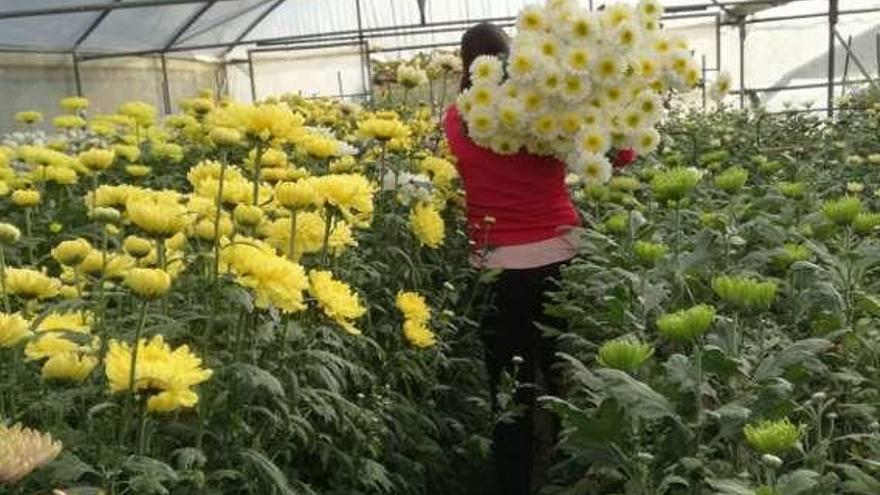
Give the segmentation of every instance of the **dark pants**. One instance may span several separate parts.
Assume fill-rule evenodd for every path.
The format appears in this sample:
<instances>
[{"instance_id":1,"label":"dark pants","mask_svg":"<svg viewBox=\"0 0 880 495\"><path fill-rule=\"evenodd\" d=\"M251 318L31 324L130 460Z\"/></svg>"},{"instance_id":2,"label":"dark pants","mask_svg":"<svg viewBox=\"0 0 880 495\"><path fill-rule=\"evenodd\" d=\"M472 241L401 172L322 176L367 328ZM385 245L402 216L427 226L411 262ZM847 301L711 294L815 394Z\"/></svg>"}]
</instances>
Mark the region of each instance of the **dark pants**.
<instances>
[{"instance_id":1,"label":"dark pants","mask_svg":"<svg viewBox=\"0 0 880 495\"><path fill-rule=\"evenodd\" d=\"M518 386L513 400L525 410L511 421L499 422L495 427L493 448L499 484L499 495L527 495L532 493L533 485L540 483L551 454L558 427L547 415L536 414L535 399L543 394L559 394L559 374L554 365L555 338L544 336L534 323L561 328L558 322L544 315L543 306L547 300L545 293L553 288L552 281L558 277L561 263L536 268L519 270L505 270L493 284L490 291L490 304L482 323L482 328L493 408L498 410L497 397L502 372L506 372L513 376L515 369Z\"/></svg>"}]
</instances>

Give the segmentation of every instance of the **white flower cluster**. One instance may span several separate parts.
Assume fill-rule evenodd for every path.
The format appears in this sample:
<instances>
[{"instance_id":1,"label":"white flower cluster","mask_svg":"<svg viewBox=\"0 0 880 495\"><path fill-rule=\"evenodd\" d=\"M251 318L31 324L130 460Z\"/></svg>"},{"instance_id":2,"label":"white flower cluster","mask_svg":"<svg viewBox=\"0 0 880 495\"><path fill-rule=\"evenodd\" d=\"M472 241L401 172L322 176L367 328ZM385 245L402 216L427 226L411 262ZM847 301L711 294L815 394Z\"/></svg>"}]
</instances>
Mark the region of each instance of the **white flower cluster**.
<instances>
[{"instance_id":1,"label":"white flower cluster","mask_svg":"<svg viewBox=\"0 0 880 495\"><path fill-rule=\"evenodd\" d=\"M469 68L473 85L459 96L458 105L473 141L500 154L513 154L523 149L539 155L552 155L568 163L572 171L583 177L586 182L605 182L610 178L612 166L606 155L611 149L629 147L643 155L657 148L660 138L655 126L662 114L661 93L697 86L702 76L684 40L672 36L659 27L662 8L658 0L642 0L634 7L627 4L610 4L604 11L594 12L581 8L576 0L548 0L546 6L527 6L520 12L510 54L505 62L494 56L479 56Z\"/></svg>"},{"instance_id":2,"label":"white flower cluster","mask_svg":"<svg viewBox=\"0 0 880 495\"><path fill-rule=\"evenodd\" d=\"M408 89L412 89L428 82L428 78L427 74L424 70L412 65L402 64L397 68L397 82Z\"/></svg>"}]
</instances>

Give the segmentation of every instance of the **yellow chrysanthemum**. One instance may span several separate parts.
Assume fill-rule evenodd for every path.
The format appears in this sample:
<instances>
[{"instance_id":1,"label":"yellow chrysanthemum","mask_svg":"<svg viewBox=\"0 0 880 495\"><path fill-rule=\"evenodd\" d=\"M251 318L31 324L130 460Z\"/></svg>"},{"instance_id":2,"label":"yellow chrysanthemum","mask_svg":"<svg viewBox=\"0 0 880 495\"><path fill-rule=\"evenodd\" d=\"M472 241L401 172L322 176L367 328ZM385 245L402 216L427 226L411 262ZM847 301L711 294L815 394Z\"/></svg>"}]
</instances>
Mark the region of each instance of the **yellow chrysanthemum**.
<instances>
[{"instance_id":1,"label":"yellow chrysanthemum","mask_svg":"<svg viewBox=\"0 0 880 495\"><path fill-rule=\"evenodd\" d=\"M76 311L65 313L53 312L46 316L40 321L35 330L39 333L64 331L68 332L88 334L91 329L91 314L83 311Z\"/></svg>"},{"instance_id":2,"label":"yellow chrysanthemum","mask_svg":"<svg viewBox=\"0 0 880 495\"><path fill-rule=\"evenodd\" d=\"M70 381L78 383L85 381L97 365L98 361L97 357L82 354L75 352L68 352L66 353L59 353L52 356L44 363L41 373L44 380L57 380Z\"/></svg>"},{"instance_id":3,"label":"yellow chrysanthemum","mask_svg":"<svg viewBox=\"0 0 880 495\"><path fill-rule=\"evenodd\" d=\"M49 434L45 434L17 425L10 427L0 424L0 484L14 485L36 470L54 460L62 450L62 443L53 440Z\"/></svg>"},{"instance_id":4,"label":"yellow chrysanthemum","mask_svg":"<svg viewBox=\"0 0 880 495\"><path fill-rule=\"evenodd\" d=\"M0 313L0 348L9 348L18 344L30 336L29 323L20 314L16 313L12 314Z\"/></svg>"},{"instance_id":5,"label":"yellow chrysanthemum","mask_svg":"<svg viewBox=\"0 0 880 495\"><path fill-rule=\"evenodd\" d=\"M142 230L155 237L170 237L186 228L189 221L185 207L179 204L150 197L145 197L133 200L129 200L126 204L126 211L130 220Z\"/></svg>"},{"instance_id":6,"label":"yellow chrysanthemum","mask_svg":"<svg viewBox=\"0 0 880 495\"><path fill-rule=\"evenodd\" d=\"M428 348L434 346L436 343L436 337L432 331L423 323L413 320L409 320L403 323L403 329L404 335L408 342L415 347L422 348Z\"/></svg>"},{"instance_id":7,"label":"yellow chrysanthemum","mask_svg":"<svg viewBox=\"0 0 880 495\"><path fill-rule=\"evenodd\" d=\"M430 321L431 315L431 311L423 296L414 292L408 292L400 291L396 297L396 306L401 312L406 320L412 320L424 323Z\"/></svg>"},{"instance_id":8,"label":"yellow chrysanthemum","mask_svg":"<svg viewBox=\"0 0 880 495\"><path fill-rule=\"evenodd\" d=\"M60 281L35 270L15 268L8 268L6 271L6 289L9 294L27 299L44 299L54 297L57 295L61 285Z\"/></svg>"},{"instance_id":9,"label":"yellow chrysanthemum","mask_svg":"<svg viewBox=\"0 0 880 495\"><path fill-rule=\"evenodd\" d=\"M109 388L112 393L126 392L133 389L135 392L148 391L156 393L148 398L147 409L152 412L168 412L183 408L191 408L198 403L199 398L192 388L208 380L213 374L212 370L204 368L200 359L185 345L172 350L160 334L148 341L142 338L138 345L138 351L135 365L134 384L131 383L132 349L129 344L111 340L105 363L105 373L107 377Z\"/></svg>"},{"instance_id":10,"label":"yellow chrysanthemum","mask_svg":"<svg viewBox=\"0 0 880 495\"><path fill-rule=\"evenodd\" d=\"M352 292L351 288L346 284L333 278L332 273L328 271L312 270L309 274L310 284L309 293L314 297L326 316L332 319L350 334L359 336L362 332L355 327L353 321L363 316L367 309L363 307L357 294Z\"/></svg>"},{"instance_id":11,"label":"yellow chrysanthemum","mask_svg":"<svg viewBox=\"0 0 880 495\"><path fill-rule=\"evenodd\" d=\"M443 244L445 237L445 222L436 209L431 205L427 203L420 203L411 210L409 220L411 229L418 239L421 245L433 248L438 248Z\"/></svg>"},{"instance_id":12,"label":"yellow chrysanthemum","mask_svg":"<svg viewBox=\"0 0 880 495\"><path fill-rule=\"evenodd\" d=\"M91 252L92 248L88 241L81 238L60 242L56 247L51 250L51 256L62 265L69 266L75 266L82 262L86 257Z\"/></svg>"},{"instance_id":13,"label":"yellow chrysanthemum","mask_svg":"<svg viewBox=\"0 0 880 495\"><path fill-rule=\"evenodd\" d=\"M126 273L124 280L125 285L135 294L145 299L156 299L165 295L170 288L171 282L171 276L165 271L160 269L142 268L133 268Z\"/></svg>"}]
</instances>

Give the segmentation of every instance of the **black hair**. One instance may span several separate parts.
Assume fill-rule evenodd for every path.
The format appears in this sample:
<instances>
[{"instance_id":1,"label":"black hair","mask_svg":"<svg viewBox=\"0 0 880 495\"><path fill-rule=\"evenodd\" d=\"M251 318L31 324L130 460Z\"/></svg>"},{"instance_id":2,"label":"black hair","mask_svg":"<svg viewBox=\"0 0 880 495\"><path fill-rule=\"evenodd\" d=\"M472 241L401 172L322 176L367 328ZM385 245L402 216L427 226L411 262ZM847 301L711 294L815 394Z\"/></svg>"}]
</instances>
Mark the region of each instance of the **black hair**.
<instances>
[{"instance_id":1,"label":"black hair","mask_svg":"<svg viewBox=\"0 0 880 495\"><path fill-rule=\"evenodd\" d=\"M469 70L470 66L476 58L482 55L494 55L506 60L510 49L508 36L501 28L493 24L484 22L471 27L463 34L461 42L461 54L463 73L461 84L462 92L472 86Z\"/></svg>"}]
</instances>

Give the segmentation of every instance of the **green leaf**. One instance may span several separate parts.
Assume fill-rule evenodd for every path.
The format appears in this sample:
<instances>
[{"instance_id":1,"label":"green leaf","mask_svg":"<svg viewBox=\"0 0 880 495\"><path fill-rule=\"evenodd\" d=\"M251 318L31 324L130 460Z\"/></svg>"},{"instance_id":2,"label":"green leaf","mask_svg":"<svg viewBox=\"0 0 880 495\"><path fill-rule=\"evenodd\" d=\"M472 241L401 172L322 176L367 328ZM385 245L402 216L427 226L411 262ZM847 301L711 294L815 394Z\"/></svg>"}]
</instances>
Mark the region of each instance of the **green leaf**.
<instances>
[{"instance_id":1,"label":"green leaf","mask_svg":"<svg viewBox=\"0 0 880 495\"><path fill-rule=\"evenodd\" d=\"M68 452L64 452L53 462L46 466L45 471L46 476L53 482L64 484L74 483L78 481L87 474L91 474L98 475L99 473L91 466L84 462L77 456Z\"/></svg>"},{"instance_id":2,"label":"green leaf","mask_svg":"<svg viewBox=\"0 0 880 495\"><path fill-rule=\"evenodd\" d=\"M671 417L676 417L673 407L667 399L646 384L635 379L626 373L618 370L610 369L600 369L595 372L603 381L605 392L611 397L615 398L620 405L630 414L635 417L650 421Z\"/></svg>"},{"instance_id":3,"label":"green leaf","mask_svg":"<svg viewBox=\"0 0 880 495\"><path fill-rule=\"evenodd\" d=\"M274 396L285 397L285 392L283 386L279 379L269 372L255 365L244 363L236 363L230 366L231 371L236 378L249 388L255 390L263 390Z\"/></svg>"},{"instance_id":4,"label":"green leaf","mask_svg":"<svg viewBox=\"0 0 880 495\"><path fill-rule=\"evenodd\" d=\"M829 341L824 339L812 338L795 342L777 353L766 358L760 363L754 373L754 379L759 382L778 377L784 374L787 369L794 366L801 366L809 370L818 372L825 369L825 365L815 356L829 350L834 345Z\"/></svg>"},{"instance_id":5,"label":"green leaf","mask_svg":"<svg viewBox=\"0 0 880 495\"><path fill-rule=\"evenodd\" d=\"M845 474L846 480L843 485L847 492L856 495L877 495L880 491L880 481L866 473L856 466L849 464L839 464L837 467Z\"/></svg>"},{"instance_id":6,"label":"green leaf","mask_svg":"<svg viewBox=\"0 0 880 495\"><path fill-rule=\"evenodd\" d=\"M801 469L781 476L777 482L777 492L787 495L796 495L808 493L819 484L820 479L820 475L813 471Z\"/></svg>"},{"instance_id":7,"label":"green leaf","mask_svg":"<svg viewBox=\"0 0 880 495\"><path fill-rule=\"evenodd\" d=\"M289 484L287 477L279 467L262 453L252 449L246 449L239 452L239 456L248 464L256 470L257 474L271 484L282 495L299 495L297 491Z\"/></svg>"},{"instance_id":8,"label":"green leaf","mask_svg":"<svg viewBox=\"0 0 880 495\"><path fill-rule=\"evenodd\" d=\"M716 490L715 495L755 495L754 490L744 485L740 481L728 479L721 480L707 479L709 486Z\"/></svg>"}]
</instances>

